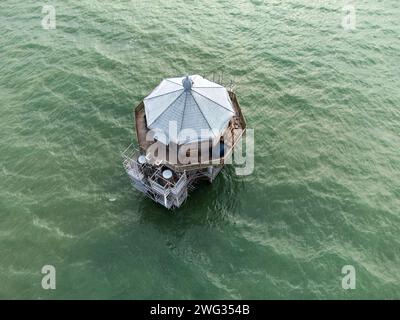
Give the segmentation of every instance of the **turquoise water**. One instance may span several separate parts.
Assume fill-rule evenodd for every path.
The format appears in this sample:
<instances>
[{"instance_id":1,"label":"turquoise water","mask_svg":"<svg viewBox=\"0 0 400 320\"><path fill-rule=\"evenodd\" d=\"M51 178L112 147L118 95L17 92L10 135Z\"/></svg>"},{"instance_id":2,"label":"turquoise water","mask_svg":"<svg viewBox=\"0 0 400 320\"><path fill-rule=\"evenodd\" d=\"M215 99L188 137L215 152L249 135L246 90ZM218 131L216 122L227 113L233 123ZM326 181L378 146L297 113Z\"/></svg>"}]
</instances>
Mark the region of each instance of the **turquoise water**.
<instances>
[{"instance_id":1,"label":"turquoise water","mask_svg":"<svg viewBox=\"0 0 400 320\"><path fill-rule=\"evenodd\" d=\"M342 25L344 1L191 0L165 1L123 1L55 0L47 2L3 0L0 7L0 298L58 299L85 298L139 299L144 298L323 299L400 298L400 5L398 0L356 1L356 30L346 30ZM132 109L165 77L188 74L217 74L238 84L236 91L249 127L255 129L255 172L248 177L235 176L233 167L227 167L212 186L203 185L191 195L185 206L172 214L131 189L121 163L120 152L135 139ZM56 268L57 290L43 291L41 268L48 263ZM41 27L43 3L56 8L56 30L46 30ZM341 269L344 265L354 265L356 272L356 290L343 290Z\"/></svg>"}]
</instances>

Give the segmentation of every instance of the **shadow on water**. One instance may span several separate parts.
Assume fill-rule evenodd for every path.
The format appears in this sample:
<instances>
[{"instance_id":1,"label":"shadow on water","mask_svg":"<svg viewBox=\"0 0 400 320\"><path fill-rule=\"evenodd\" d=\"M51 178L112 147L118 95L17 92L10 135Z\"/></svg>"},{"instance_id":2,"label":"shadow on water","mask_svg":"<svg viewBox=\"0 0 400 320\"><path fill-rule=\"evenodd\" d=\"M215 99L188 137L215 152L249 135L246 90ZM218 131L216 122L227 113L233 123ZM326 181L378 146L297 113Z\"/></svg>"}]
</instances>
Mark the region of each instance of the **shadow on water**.
<instances>
[{"instance_id":1,"label":"shadow on water","mask_svg":"<svg viewBox=\"0 0 400 320\"><path fill-rule=\"evenodd\" d=\"M240 199L239 194L243 184L240 178L236 176L233 167L227 165L212 184L206 181L200 181L195 185L196 189L189 193L189 197L182 207L174 210L168 210L135 192L135 197L139 198L137 203L138 207L139 221L142 224L150 224L154 226L162 232L177 234L183 234L189 229L195 226L210 228L222 228L229 223L230 218L240 210Z\"/></svg>"},{"instance_id":2,"label":"shadow on water","mask_svg":"<svg viewBox=\"0 0 400 320\"><path fill-rule=\"evenodd\" d=\"M107 210L100 213L91 219L96 225L93 230L85 234L70 248L64 258L67 262L65 270L60 270L64 275L60 282L73 284L66 287L63 296L79 297L87 291L77 291L84 282L89 289L94 283L97 289L97 297L108 298L112 297L149 298L154 297L156 289L158 297L191 296L193 289L190 284L182 281L182 277L193 277L195 270L202 270L209 267L208 255L215 250L215 243L220 235L226 231L226 226L231 224L232 217L240 211L240 199L238 195L243 187L240 177L234 176L234 168L226 167L212 184L204 181L198 184L182 208L170 211L130 188L128 179L118 175L113 184L113 193L119 192L120 196L113 202L107 202ZM206 292L206 287L210 280L203 274L204 279L195 291ZM176 292L170 292L168 288L174 283L179 285ZM159 288L160 283L166 283L167 287ZM219 289L213 287L217 295ZM110 186L104 189L112 190Z\"/></svg>"}]
</instances>

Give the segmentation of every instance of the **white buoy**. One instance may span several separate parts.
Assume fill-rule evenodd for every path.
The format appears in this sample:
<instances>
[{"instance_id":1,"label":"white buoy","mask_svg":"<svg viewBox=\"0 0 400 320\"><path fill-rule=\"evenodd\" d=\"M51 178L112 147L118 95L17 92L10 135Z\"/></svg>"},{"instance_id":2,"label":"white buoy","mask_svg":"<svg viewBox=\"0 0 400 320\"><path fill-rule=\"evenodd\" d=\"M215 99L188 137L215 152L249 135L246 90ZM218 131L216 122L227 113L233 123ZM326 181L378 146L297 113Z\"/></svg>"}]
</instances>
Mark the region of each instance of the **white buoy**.
<instances>
[{"instance_id":1,"label":"white buoy","mask_svg":"<svg viewBox=\"0 0 400 320\"><path fill-rule=\"evenodd\" d=\"M164 170L162 174L164 179L168 179L167 180L171 179L173 174L171 170Z\"/></svg>"}]
</instances>

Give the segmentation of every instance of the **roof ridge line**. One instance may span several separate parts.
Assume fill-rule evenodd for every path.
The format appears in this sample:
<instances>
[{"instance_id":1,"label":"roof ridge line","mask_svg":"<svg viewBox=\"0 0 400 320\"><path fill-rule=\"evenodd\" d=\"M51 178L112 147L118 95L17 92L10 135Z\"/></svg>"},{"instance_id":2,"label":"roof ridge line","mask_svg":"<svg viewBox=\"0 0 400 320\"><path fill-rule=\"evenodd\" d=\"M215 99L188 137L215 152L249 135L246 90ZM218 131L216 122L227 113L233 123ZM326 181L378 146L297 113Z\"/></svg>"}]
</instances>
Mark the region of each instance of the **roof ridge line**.
<instances>
[{"instance_id":1,"label":"roof ridge line","mask_svg":"<svg viewBox=\"0 0 400 320\"><path fill-rule=\"evenodd\" d=\"M194 92L202 96L208 100L216 104L229 111L233 113L235 113L235 111L229 109L215 101L200 93L196 91L195 90L195 88L192 89Z\"/></svg>"},{"instance_id":2,"label":"roof ridge line","mask_svg":"<svg viewBox=\"0 0 400 320\"><path fill-rule=\"evenodd\" d=\"M178 132L182 131L181 130L184 118L186 106L187 100L187 93L189 92L184 91L186 94L185 98L184 107L182 114L182 117L179 130Z\"/></svg>"},{"instance_id":3,"label":"roof ridge line","mask_svg":"<svg viewBox=\"0 0 400 320\"><path fill-rule=\"evenodd\" d=\"M149 125L153 124L162 114L164 114L169 107L180 98L185 91L183 91L180 95L165 108L152 122L151 124L147 124Z\"/></svg>"},{"instance_id":4,"label":"roof ridge line","mask_svg":"<svg viewBox=\"0 0 400 320\"><path fill-rule=\"evenodd\" d=\"M148 98L143 99L145 100L149 100L152 99L166 95L171 94L182 90L184 89L179 89L177 90L176 90L162 94L152 97Z\"/></svg>"},{"instance_id":5,"label":"roof ridge line","mask_svg":"<svg viewBox=\"0 0 400 320\"><path fill-rule=\"evenodd\" d=\"M169 78L168 78L164 80L169 82L183 87L183 85L170 80Z\"/></svg>"},{"instance_id":6,"label":"roof ridge line","mask_svg":"<svg viewBox=\"0 0 400 320\"><path fill-rule=\"evenodd\" d=\"M203 112L201 108L195 98L192 94L192 92L190 92L190 94L195 102L197 106L207 123L215 138L216 137L217 137L214 132L214 131L209 122L207 118Z\"/></svg>"}]
</instances>

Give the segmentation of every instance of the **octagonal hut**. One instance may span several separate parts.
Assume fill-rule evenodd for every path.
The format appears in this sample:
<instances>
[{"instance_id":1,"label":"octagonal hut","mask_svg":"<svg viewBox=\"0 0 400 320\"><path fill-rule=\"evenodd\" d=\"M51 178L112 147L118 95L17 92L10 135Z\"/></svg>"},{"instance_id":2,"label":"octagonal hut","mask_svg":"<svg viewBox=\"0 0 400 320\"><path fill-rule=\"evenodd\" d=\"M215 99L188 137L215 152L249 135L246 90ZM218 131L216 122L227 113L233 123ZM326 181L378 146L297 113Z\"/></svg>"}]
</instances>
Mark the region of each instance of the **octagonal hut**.
<instances>
[{"instance_id":1,"label":"octagonal hut","mask_svg":"<svg viewBox=\"0 0 400 320\"><path fill-rule=\"evenodd\" d=\"M199 179L206 179L212 183L232 154L233 150L246 130L246 123L234 92L217 83L208 80L198 75L164 79L135 109L135 122L138 147L132 144L123 152L124 166L134 188L143 193L153 200L169 209L180 207L188 197L188 193Z\"/></svg>"}]
</instances>

